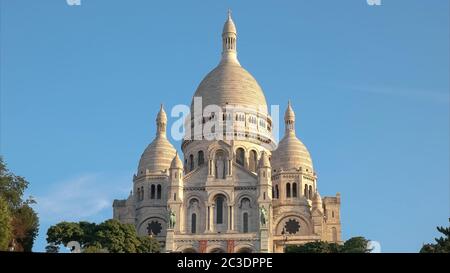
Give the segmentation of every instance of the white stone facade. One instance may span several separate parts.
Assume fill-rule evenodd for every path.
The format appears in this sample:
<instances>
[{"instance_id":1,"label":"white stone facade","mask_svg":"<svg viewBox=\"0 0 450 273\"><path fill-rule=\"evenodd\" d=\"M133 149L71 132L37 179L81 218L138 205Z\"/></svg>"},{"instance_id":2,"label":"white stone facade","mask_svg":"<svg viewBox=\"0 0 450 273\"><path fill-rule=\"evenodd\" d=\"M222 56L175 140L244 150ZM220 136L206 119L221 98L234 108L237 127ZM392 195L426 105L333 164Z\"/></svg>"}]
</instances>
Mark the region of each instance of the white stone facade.
<instances>
[{"instance_id":1,"label":"white stone facade","mask_svg":"<svg viewBox=\"0 0 450 273\"><path fill-rule=\"evenodd\" d=\"M231 135L229 130L223 130L224 140L208 140L202 131L192 131L182 144L183 163L166 136L167 117L162 106L156 120L157 134L154 140L144 151L133 179L133 190L127 200L115 200L113 206L114 219L135 225L139 235L152 235L161 242L166 252L282 252L285 245L302 243L319 240L341 242L340 196L320 198L317 186L317 178L309 152L295 134L295 114L289 102L285 115L285 135L277 146L272 137L272 120L267 110L267 105L263 91L257 82L240 64L237 58L237 31L230 14L222 32L223 48L222 59L218 66L203 79L193 97L202 97L203 109L209 105L218 105L224 112L219 114L214 112L204 116L193 116L190 120L192 128L197 124L205 124L214 118L221 127L231 122L233 139L224 138ZM169 210L175 213L175 226L169 226ZM193 100L191 109L195 109Z\"/></svg>"}]
</instances>

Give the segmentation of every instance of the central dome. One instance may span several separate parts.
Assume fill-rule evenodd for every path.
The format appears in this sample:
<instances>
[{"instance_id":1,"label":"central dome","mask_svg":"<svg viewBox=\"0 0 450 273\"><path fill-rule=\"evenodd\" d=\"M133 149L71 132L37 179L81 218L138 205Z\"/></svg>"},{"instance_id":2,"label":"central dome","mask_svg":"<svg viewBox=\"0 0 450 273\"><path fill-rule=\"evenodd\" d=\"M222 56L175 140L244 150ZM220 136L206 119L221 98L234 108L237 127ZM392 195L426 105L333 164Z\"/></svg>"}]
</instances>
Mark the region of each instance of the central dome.
<instances>
[{"instance_id":1,"label":"central dome","mask_svg":"<svg viewBox=\"0 0 450 273\"><path fill-rule=\"evenodd\" d=\"M203 108L209 105L217 105L222 107L226 105L232 105L250 107L261 111L267 115L267 103L262 89L252 75L237 63L227 62L222 62L204 78L195 92L194 97L202 97L202 102Z\"/></svg>"},{"instance_id":2,"label":"central dome","mask_svg":"<svg viewBox=\"0 0 450 273\"><path fill-rule=\"evenodd\" d=\"M237 58L237 34L235 25L229 12L228 18L223 27L222 40L222 45L223 49L221 62L217 67L207 74L198 87L193 97L201 97L203 109L209 105L217 105L221 107L228 105L250 108L266 114L268 108L264 94L261 88L253 76L241 66ZM194 99L191 106L192 111L194 108Z\"/></svg>"}]
</instances>

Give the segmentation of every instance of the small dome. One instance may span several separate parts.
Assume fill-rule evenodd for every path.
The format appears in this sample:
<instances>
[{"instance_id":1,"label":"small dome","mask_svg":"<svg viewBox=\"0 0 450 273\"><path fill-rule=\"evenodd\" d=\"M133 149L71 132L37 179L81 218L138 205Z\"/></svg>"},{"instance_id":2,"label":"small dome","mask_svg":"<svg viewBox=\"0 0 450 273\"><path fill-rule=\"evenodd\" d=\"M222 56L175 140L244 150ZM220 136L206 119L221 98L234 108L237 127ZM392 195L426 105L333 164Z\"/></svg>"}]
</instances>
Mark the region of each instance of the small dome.
<instances>
[{"instance_id":1,"label":"small dome","mask_svg":"<svg viewBox=\"0 0 450 273\"><path fill-rule=\"evenodd\" d=\"M139 174L145 173L147 170L152 173L157 172L163 172L166 170L168 170L175 155L176 151L172 144L164 137L159 136L155 138L151 144L149 144L143 153L140 160L138 170Z\"/></svg>"},{"instance_id":2,"label":"small dome","mask_svg":"<svg viewBox=\"0 0 450 273\"><path fill-rule=\"evenodd\" d=\"M296 136L292 134L288 134L281 140L277 148L273 153L272 159L272 163L273 169L278 171L280 168L284 170L288 170L301 167L310 171L313 171L313 165L310 154L306 147Z\"/></svg>"},{"instance_id":3,"label":"small dome","mask_svg":"<svg viewBox=\"0 0 450 273\"><path fill-rule=\"evenodd\" d=\"M296 169L301 168L311 172L313 171L313 166L311 158L309 152L303 143L296 137L295 130L295 114L293 110L290 101L285 113L285 135L278 145L277 149L273 153L273 160L272 165L274 170L279 171L280 169L287 170Z\"/></svg>"},{"instance_id":4,"label":"small dome","mask_svg":"<svg viewBox=\"0 0 450 273\"><path fill-rule=\"evenodd\" d=\"M147 173L147 171L153 173L159 173L164 172L168 170L175 155L176 151L172 144L168 140L166 137L166 130L167 116L164 110L162 104L156 119L157 129L157 134L155 138L147 147L144 151L139 162L138 171L138 175Z\"/></svg>"},{"instance_id":5,"label":"small dome","mask_svg":"<svg viewBox=\"0 0 450 273\"><path fill-rule=\"evenodd\" d=\"M175 155L175 156L172 161L170 167L172 169L183 169L183 164L180 158L179 157L177 151Z\"/></svg>"},{"instance_id":6,"label":"small dome","mask_svg":"<svg viewBox=\"0 0 450 273\"><path fill-rule=\"evenodd\" d=\"M270 168L271 166L269 159L266 152L264 151L263 150L261 157L259 161L258 168Z\"/></svg>"}]
</instances>

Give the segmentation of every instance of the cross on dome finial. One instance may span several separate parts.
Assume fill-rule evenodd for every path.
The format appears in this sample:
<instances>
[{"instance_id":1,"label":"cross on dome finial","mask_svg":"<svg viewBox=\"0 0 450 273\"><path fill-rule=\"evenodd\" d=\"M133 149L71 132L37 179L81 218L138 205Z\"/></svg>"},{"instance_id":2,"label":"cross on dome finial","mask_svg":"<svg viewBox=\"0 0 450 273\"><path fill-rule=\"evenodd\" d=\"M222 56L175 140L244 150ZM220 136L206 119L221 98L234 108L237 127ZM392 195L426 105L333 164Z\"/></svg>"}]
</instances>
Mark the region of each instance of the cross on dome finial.
<instances>
[{"instance_id":1,"label":"cross on dome finial","mask_svg":"<svg viewBox=\"0 0 450 273\"><path fill-rule=\"evenodd\" d=\"M232 15L232 12L230 8L228 10L228 14L227 12L228 16L228 20L232 20L231 13Z\"/></svg>"}]
</instances>

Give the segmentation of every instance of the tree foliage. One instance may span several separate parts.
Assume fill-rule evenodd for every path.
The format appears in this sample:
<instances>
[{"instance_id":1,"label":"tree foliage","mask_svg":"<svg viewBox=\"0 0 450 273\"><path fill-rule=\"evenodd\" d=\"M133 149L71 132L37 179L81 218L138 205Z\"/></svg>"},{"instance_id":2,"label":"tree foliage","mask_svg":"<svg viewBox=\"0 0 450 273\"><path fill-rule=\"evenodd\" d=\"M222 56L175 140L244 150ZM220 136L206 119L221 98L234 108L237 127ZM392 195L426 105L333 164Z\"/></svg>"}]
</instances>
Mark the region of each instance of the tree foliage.
<instances>
[{"instance_id":1,"label":"tree foliage","mask_svg":"<svg viewBox=\"0 0 450 273\"><path fill-rule=\"evenodd\" d=\"M285 252L288 253L366 253L371 250L367 248L368 240L363 237L353 237L348 240L342 245L335 243L331 243L322 241L310 242L300 245L290 245L286 246Z\"/></svg>"},{"instance_id":2,"label":"tree foliage","mask_svg":"<svg viewBox=\"0 0 450 273\"><path fill-rule=\"evenodd\" d=\"M427 244L423 245L420 251L420 253L450 253L450 227L437 227L437 230L444 235L438 238L435 238L435 244Z\"/></svg>"},{"instance_id":3,"label":"tree foliage","mask_svg":"<svg viewBox=\"0 0 450 273\"><path fill-rule=\"evenodd\" d=\"M14 174L8 170L6 165L0 156L0 199L3 199L1 206L2 213L1 214L4 222L8 214L10 216L9 225L1 225L1 231L10 229L10 237L8 237L8 245L13 244L15 251L31 251L34 241L38 234L39 226L39 220L37 215L31 206L35 201L30 197L25 200L23 198L24 193L30 183L22 177ZM0 234L1 240L6 240L5 236Z\"/></svg>"},{"instance_id":4,"label":"tree foliage","mask_svg":"<svg viewBox=\"0 0 450 273\"><path fill-rule=\"evenodd\" d=\"M47 242L51 245L62 245L66 246L68 242L73 241L79 242L85 253L100 253L104 252L119 253L140 253L159 252L160 248L159 243L154 238L148 237L138 237L134 226L127 224L123 224L116 220L108 220L99 224L84 222L62 222L50 227L47 232Z\"/></svg>"},{"instance_id":5,"label":"tree foliage","mask_svg":"<svg viewBox=\"0 0 450 273\"><path fill-rule=\"evenodd\" d=\"M7 202L1 197L0 198L0 251L4 251L8 249L9 244L11 240L12 234L12 227L11 223L12 219L11 214L9 210Z\"/></svg>"}]
</instances>

